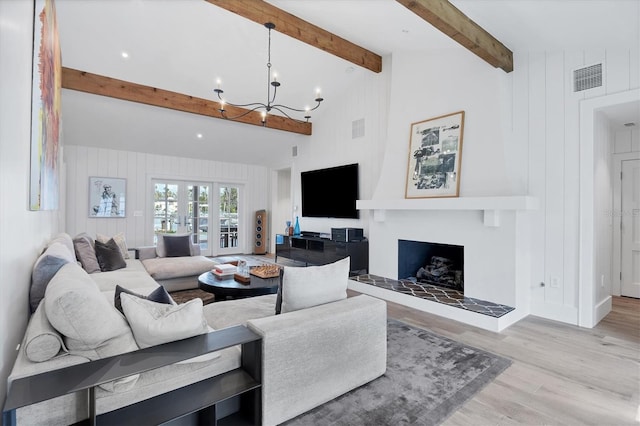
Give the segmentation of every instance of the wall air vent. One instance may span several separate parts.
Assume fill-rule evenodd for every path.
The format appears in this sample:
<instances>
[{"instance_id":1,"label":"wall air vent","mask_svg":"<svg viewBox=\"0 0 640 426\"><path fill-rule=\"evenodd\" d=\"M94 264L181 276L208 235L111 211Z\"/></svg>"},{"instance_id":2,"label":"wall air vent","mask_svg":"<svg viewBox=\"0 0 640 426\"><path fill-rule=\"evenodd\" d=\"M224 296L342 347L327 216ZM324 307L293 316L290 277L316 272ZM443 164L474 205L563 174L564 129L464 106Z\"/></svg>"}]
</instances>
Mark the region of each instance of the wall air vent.
<instances>
[{"instance_id":1,"label":"wall air vent","mask_svg":"<svg viewBox=\"0 0 640 426\"><path fill-rule=\"evenodd\" d=\"M292 149L292 157L297 157L297 146L293 146Z\"/></svg>"},{"instance_id":2,"label":"wall air vent","mask_svg":"<svg viewBox=\"0 0 640 426\"><path fill-rule=\"evenodd\" d=\"M602 86L603 76L602 63L574 70L574 92L578 92Z\"/></svg>"},{"instance_id":3,"label":"wall air vent","mask_svg":"<svg viewBox=\"0 0 640 426\"><path fill-rule=\"evenodd\" d=\"M365 122L364 118L362 118L352 122L352 139L363 137L365 132Z\"/></svg>"}]
</instances>

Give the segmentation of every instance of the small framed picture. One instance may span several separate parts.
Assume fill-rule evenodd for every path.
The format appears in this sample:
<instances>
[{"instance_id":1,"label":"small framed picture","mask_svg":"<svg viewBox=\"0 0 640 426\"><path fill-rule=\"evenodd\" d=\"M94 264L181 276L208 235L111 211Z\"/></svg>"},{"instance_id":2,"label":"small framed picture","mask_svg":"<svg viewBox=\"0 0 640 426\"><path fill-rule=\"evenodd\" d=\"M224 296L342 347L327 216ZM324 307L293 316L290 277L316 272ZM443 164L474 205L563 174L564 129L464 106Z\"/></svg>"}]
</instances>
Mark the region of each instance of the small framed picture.
<instances>
[{"instance_id":1,"label":"small framed picture","mask_svg":"<svg viewBox=\"0 0 640 426\"><path fill-rule=\"evenodd\" d=\"M454 197L459 196L460 174L464 121L464 110L433 118L411 124L408 165L405 198Z\"/></svg>"},{"instance_id":2,"label":"small framed picture","mask_svg":"<svg viewBox=\"0 0 640 426\"><path fill-rule=\"evenodd\" d=\"M126 210L126 179L122 178L98 177L89 177L89 217L112 218L124 218Z\"/></svg>"}]
</instances>

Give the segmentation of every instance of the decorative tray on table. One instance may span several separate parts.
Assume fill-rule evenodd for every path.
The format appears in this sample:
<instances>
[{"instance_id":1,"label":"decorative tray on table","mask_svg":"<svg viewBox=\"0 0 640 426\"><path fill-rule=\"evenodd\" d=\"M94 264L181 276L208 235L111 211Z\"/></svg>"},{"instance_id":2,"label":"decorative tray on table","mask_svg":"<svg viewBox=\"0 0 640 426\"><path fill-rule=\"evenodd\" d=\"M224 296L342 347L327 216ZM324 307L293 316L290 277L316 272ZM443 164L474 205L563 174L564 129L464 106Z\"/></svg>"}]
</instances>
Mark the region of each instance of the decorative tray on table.
<instances>
[{"instance_id":1,"label":"decorative tray on table","mask_svg":"<svg viewBox=\"0 0 640 426\"><path fill-rule=\"evenodd\" d=\"M261 278L272 278L280 276L280 268L278 265L268 264L267 265L263 265L251 267L250 274Z\"/></svg>"}]
</instances>

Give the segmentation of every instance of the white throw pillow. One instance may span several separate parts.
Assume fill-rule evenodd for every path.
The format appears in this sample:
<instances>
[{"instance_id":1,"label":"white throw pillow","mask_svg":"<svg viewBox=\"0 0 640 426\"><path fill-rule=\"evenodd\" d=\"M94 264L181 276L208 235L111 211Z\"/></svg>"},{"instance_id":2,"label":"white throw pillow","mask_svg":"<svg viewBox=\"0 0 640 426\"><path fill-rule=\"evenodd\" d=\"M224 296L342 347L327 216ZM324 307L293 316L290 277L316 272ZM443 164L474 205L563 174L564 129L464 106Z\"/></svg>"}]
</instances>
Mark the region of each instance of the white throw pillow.
<instances>
[{"instance_id":1,"label":"white throw pillow","mask_svg":"<svg viewBox=\"0 0 640 426\"><path fill-rule=\"evenodd\" d=\"M197 298L180 305L172 305L157 303L124 293L121 293L121 300L123 311L130 325L139 348L144 348L191 337L208 332L208 327L204 316L202 300Z\"/></svg>"},{"instance_id":2,"label":"white throw pillow","mask_svg":"<svg viewBox=\"0 0 640 426\"><path fill-rule=\"evenodd\" d=\"M346 288L347 289L350 266L350 257L326 265L305 267L284 267L281 292L282 301L281 312L285 313L331 302L347 298Z\"/></svg>"}]
</instances>

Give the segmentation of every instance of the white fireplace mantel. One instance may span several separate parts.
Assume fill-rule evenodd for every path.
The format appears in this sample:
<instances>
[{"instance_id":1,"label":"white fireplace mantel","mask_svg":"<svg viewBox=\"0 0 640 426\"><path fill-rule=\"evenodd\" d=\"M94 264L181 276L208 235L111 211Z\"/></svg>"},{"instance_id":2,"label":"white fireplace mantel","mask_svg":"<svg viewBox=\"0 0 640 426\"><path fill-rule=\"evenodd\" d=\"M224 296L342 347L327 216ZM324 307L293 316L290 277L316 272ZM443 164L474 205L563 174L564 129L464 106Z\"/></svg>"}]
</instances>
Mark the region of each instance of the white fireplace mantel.
<instances>
[{"instance_id":1,"label":"white fireplace mantel","mask_svg":"<svg viewBox=\"0 0 640 426\"><path fill-rule=\"evenodd\" d=\"M497 196L495 197L466 197L411 199L390 199L368 200L357 200L356 205L357 210L374 210L374 221L383 222L385 219L385 211L390 210L478 210L484 212L484 225L490 227L500 227L500 211L509 210L519 211L524 210L537 210L539 206L538 198L530 196Z\"/></svg>"}]
</instances>

